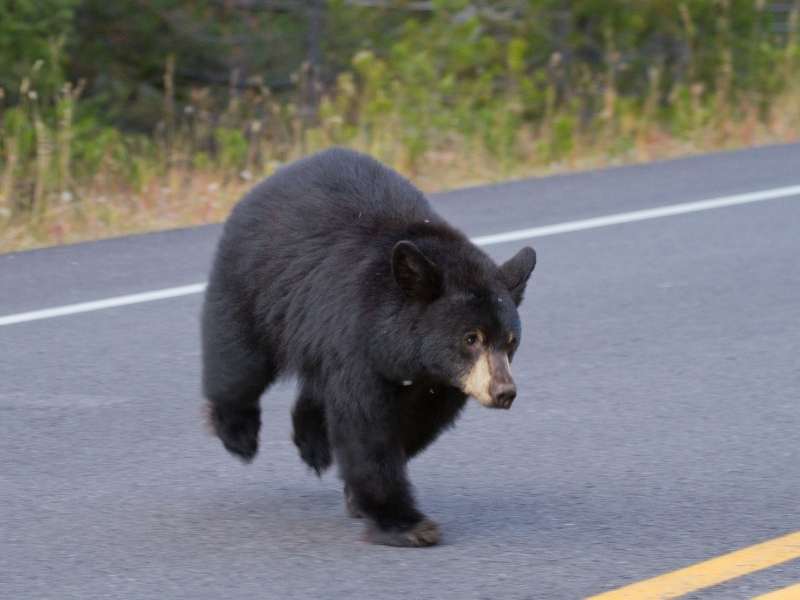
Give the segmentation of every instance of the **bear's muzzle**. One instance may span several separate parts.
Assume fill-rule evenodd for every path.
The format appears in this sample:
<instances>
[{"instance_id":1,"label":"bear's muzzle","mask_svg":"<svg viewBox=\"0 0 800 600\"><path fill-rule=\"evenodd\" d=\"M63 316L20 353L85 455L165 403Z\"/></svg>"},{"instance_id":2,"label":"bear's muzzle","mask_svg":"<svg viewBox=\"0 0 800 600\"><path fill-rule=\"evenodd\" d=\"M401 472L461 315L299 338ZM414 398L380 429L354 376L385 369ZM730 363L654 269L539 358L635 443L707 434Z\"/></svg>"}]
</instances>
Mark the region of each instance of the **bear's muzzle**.
<instances>
[{"instance_id":1,"label":"bear's muzzle","mask_svg":"<svg viewBox=\"0 0 800 600\"><path fill-rule=\"evenodd\" d=\"M493 350L486 350L479 355L469 372L461 379L462 391L471 396L486 407L509 409L516 396L516 387L512 377L507 353Z\"/></svg>"}]
</instances>

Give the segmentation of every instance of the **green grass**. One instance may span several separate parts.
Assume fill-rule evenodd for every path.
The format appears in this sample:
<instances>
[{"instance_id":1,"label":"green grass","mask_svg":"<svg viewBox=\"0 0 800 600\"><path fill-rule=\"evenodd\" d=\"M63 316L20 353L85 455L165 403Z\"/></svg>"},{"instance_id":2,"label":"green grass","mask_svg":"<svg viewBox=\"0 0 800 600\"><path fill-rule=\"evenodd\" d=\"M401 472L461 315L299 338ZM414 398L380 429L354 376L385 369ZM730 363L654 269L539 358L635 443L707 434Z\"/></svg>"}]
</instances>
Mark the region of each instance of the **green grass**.
<instances>
[{"instance_id":1,"label":"green grass","mask_svg":"<svg viewBox=\"0 0 800 600\"><path fill-rule=\"evenodd\" d=\"M203 88L193 88L177 99L174 57L164 60L162 117L149 135L116 129L100 118L93 98L83 98L84 82L39 85L43 73L52 74L40 60L14 91L0 92L0 252L222 220L244 191L281 164L334 144L365 151L402 172L428 191L585 168L632 163L718 150L800 139L800 45L796 44L799 2L791 16L786 40L780 44L758 35L743 41L731 36L731 3L720 0L715 23L718 44L710 58L697 50L681 81L664 64L623 66L613 35L606 35L605 56L599 68L567 67L557 52L543 65L531 65L532 45L527 37L499 38L488 34L477 19L433 18L425 22L409 21L385 54L357 51L349 66L323 94L316 116L307 115L302 99L309 86L306 68L296 75L296 93L278 98L256 80L222 98ZM688 8L681 23L691 47L698 35ZM38 89L57 89L47 96Z\"/></svg>"}]
</instances>

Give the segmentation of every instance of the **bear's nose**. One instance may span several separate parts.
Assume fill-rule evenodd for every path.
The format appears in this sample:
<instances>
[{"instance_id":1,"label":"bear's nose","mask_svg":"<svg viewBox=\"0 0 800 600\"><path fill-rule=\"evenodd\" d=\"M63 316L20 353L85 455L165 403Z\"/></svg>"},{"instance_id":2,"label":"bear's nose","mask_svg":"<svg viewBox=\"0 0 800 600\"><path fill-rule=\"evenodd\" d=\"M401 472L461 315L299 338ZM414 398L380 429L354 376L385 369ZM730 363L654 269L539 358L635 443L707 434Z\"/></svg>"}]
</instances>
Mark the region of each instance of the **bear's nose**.
<instances>
[{"instance_id":1,"label":"bear's nose","mask_svg":"<svg viewBox=\"0 0 800 600\"><path fill-rule=\"evenodd\" d=\"M498 407L508 409L511 405L516 396L516 388L514 383L502 383L496 385L493 390L493 395L492 393L494 404Z\"/></svg>"}]
</instances>

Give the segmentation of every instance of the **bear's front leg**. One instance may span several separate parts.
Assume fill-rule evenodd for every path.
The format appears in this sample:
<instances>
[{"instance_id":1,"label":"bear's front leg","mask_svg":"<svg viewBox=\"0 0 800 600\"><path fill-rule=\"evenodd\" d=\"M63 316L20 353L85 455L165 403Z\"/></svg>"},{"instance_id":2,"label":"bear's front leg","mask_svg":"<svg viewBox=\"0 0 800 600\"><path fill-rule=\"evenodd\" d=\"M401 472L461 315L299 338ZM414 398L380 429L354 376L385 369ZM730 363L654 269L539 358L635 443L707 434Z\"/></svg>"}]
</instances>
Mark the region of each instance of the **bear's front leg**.
<instances>
[{"instance_id":1,"label":"bear's front leg","mask_svg":"<svg viewBox=\"0 0 800 600\"><path fill-rule=\"evenodd\" d=\"M389 416L380 410L355 410L351 407L343 414L338 414L331 424L332 442L340 472L354 508L369 521L365 538L372 543L396 546L416 547L429 546L438 543L440 536L439 526L417 510L406 471L406 458L399 433Z\"/></svg>"}]
</instances>

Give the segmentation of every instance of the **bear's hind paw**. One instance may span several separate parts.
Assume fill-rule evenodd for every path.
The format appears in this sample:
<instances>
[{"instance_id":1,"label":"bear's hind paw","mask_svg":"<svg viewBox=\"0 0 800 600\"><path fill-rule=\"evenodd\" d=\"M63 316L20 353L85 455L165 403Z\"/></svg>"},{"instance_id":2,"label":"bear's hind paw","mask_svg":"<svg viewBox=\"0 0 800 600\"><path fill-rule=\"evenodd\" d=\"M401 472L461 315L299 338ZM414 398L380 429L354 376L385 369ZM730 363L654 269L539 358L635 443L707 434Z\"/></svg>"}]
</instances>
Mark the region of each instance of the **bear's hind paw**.
<instances>
[{"instance_id":1,"label":"bear's hind paw","mask_svg":"<svg viewBox=\"0 0 800 600\"><path fill-rule=\"evenodd\" d=\"M252 461L258 451L258 437L260 426L260 413L259 409L238 410L223 409L219 407L209 406L209 421L214 432L220 439L226 449L246 462Z\"/></svg>"}]
</instances>

